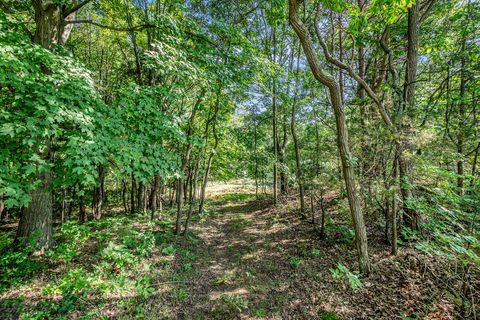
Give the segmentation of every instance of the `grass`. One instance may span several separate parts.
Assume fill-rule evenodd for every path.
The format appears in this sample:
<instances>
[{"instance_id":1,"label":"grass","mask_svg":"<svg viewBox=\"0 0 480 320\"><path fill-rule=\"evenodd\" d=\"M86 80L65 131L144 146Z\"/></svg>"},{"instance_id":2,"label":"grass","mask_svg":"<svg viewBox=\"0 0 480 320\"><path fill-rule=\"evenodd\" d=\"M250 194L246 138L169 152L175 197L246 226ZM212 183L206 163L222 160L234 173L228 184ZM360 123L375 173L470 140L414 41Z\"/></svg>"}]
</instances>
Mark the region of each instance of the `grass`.
<instances>
[{"instance_id":1,"label":"grass","mask_svg":"<svg viewBox=\"0 0 480 320\"><path fill-rule=\"evenodd\" d=\"M142 304L157 291L155 282L170 277L176 272L190 272L197 257L188 249L195 244L195 235L191 234L181 248L172 231L173 219L165 216L162 221L150 222L148 218L140 215L106 217L101 220L80 224L75 221L70 221L55 229L56 247L48 251L41 257L31 256L32 249L28 248L20 251L5 251L0 257L0 266L2 270L0 278L0 311L11 318L32 319L67 319L74 313L82 315L82 319L95 319L115 314L128 318L143 310ZM5 249L12 240L13 233L1 233L0 246ZM174 292L175 299L182 300L189 295L183 288ZM181 262L172 269L177 251ZM112 301L122 299L112 306Z\"/></svg>"}]
</instances>

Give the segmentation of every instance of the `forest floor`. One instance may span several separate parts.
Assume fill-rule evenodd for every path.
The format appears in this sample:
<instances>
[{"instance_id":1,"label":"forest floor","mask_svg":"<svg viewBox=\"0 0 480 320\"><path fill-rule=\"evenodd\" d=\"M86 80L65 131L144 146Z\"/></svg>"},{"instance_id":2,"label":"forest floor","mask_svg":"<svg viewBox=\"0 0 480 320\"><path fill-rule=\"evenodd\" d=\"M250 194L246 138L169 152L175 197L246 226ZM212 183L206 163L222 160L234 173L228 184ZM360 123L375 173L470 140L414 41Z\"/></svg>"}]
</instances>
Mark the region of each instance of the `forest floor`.
<instances>
[{"instance_id":1,"label":"forest floor","mask_svg":"<svg viewBox=\"0 0 480 320\"><path fill-rule=\"evenodd\" d=\"M23 268L34 270L15 278L16 269L4 261L11 278L2 277L0 310L1 318L48 319L56 318L75 319L130 319L134 318L157 319L454 319L454 305L450 296L436 279L440 272L431 258L405 246L400 247L400 254L393 258L389 253L389 246L383 242L381 230L376 226L369 229L370 253L374 267L372 274L366 277L353 272L356 268L356 256L351 235L345 225L330 222L326 240L320 240L312 225L295 210L297 203L286 199L275 208L266 200L256 200L254 194L230 187L217 190L209 200L206 214L193 222L191 235L185 238L176 237L171 233L172 215L166 215L153 224L143 217L110 217L81 226L73 224L62 229L57 249L36 261L24 262ZM329 213L335 221L335 207L330 205Z\"/></svg>"}]
</instances>

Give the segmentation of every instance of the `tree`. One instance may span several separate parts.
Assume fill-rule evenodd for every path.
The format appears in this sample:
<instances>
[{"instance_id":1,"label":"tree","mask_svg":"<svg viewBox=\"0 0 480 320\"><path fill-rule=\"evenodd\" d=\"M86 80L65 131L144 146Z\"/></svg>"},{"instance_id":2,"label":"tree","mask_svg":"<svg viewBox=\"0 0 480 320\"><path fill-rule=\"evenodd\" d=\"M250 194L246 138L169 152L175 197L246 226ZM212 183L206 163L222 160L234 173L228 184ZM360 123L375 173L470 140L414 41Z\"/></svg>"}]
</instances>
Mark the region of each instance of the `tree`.
<instances>
[{"instance_id":1,"label":"tree","mask_svg":"<svg viewBox=\"0 0 480 320\"><path fill-rule=\"evenodd\" d=\"M353 157L350 151L348 141L348 133L343 105L342 101L340 85L334 78L323 71L315 54L310 36L303 24L298 17L298 10L301 2L294 0L289 0L289 20L292 27L298 36L313 74L317 80L328 88L330 95L331 103L335 114L337 131L337 142L342 164L342 168L352 219L354 223L359 265L362 272L368 273L371 271L371 267L368 255L367 238L364 220L359 200L353 165Z\"/></svg>"}]
</instances>

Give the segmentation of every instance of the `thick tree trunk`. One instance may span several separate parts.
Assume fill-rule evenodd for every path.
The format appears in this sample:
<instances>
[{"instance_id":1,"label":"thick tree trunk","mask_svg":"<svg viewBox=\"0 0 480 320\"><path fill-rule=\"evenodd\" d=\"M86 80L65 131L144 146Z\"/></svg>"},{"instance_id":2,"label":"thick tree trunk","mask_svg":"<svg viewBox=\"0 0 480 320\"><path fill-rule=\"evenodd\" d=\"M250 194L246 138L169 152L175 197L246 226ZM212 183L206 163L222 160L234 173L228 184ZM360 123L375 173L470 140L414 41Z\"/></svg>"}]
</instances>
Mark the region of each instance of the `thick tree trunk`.
<instances>
[{"instance_id":1,"label":"thick tree trunk","mask_svg":"<svg viewBox=\"0 0 480 320\"><path fill-rule=\"evenodd\" d=\"M42 251L47 248L52 244L52 222L53 218L52 199L52 195L49 189L51 184L52 176L52 172L43 172L39 177L41 184L39 188L31 192L31 201L28 207L24 209L18 227L15 243L22 246L27 244L25 241L33 235L38 236L37 240L38 248ZM71 28L64 29L65 24L64 22L67 15L72 20L72 14L88 2L86 1L80 4L75 2L69 6L46 0L32 0L35 15L34 17L36 26L33 41L45 48L50 48L55 44L64 44L68 38ZM48 162L50 159L50 141L43 141L47 147L47 150L42 157Z\"/></svg>"},{"instance_id":2,"label":"thick tree trunk","mask_svg":"<svg viewBox=\"0 0 480 320\"><path fill-rule=\"evenodd\" d=\"M50 247L53 241L52 234L52 197L51 193L48 189L51 183L51 173L46 172L41 175L41 186L34 191L30 193L32 199L29 206L24 209L20 221L16 236L16 245L24 246L28 245L30 241L34 240L37 248L41 251Z\"/></svg>"}]
</instances>

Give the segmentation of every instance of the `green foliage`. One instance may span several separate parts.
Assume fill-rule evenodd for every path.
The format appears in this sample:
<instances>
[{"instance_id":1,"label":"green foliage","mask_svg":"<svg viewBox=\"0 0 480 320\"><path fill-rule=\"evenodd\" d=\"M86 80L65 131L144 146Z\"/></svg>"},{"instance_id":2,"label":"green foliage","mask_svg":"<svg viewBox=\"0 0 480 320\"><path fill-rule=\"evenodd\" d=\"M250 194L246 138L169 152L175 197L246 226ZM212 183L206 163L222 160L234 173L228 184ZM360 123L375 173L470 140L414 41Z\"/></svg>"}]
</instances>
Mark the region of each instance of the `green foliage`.
<instances>
[{"instance_id":1,"label":"green foliage","mask_svg":"<svg viewBox=\"0 0 480 320\"><path fill-rule=\"evenodd\" d=\"M239 313L248 308L248 301L243 298L242 296L236 295L228 295L223 298L223 300L229 310L235 313Z\"/></svg>"},{"instance_id":2,"label":"green foliage","mask_svg":"<svg viewBox=\"0 0 480 320\"><path fill-rule=\"evenodd\" d=\"M337 315L333 312L327 312L322 314L320 319L323 320L342 320L345 319Z\"/></svg>"},{"instance_id":3,"label":"green foliage","mask_svg":"<svg viewBox=\"0 0 480 320\"><path fill-rule=\"evenodd\" d=\"M0 139L2 143L2 151L0 155L0 194L5 196L5 204L9 207L25 205L30 201L29 191L38 185L37 177L39 173L54 169L64 185L72 184L81 176L81 184L94 184L96 175L95 164L102 161L101 151L95 143L95 122L97 114L95 109L101 106L102 102L96 94L89 72L83 68L67 53L59 49L58 52L49 51L34 44L23 34L10 31L4 15L0 14L0 69L4 71L0 75L0 103L3 107L0 111ZM56 152L69 156L50 159L48 155L54 148Z\"/></svg>"},{"instance_id":4,"label":"green foliage","mask_svg":"<svg viewBox=\"0 0 480 320\"><path fill-rule=\"evenodd\" d=\"M303 260L297 257L291 257L289 261L290 265L293 269L298 269L304 262Z\"/></svg>"},{"instance_id":5,"label":"green foliage","mask_svg":"<svg viewBox=\"0 0 480 320\"><path fill-rule=\"evenodd\" d=\"M47 256L50 256L53 260L57 260L66 263L70 262L77 256L79 249L81 245L87 242L90 237L92 232L91 228L85 225L80 224L75 221L68 221L61 226L60 230L58 235L62 242L53 250L47 251Z\"/></svg>"},{"instance_id":6,"label":"green foliage","mask_svg":"<svg viewBox=\"0 0 480 320\"><path fill-rule=\"evenodd\" d=\"M138 258L134 255L131 252L125 245L121 244L116 244L111 241L101 252L101 256L105 259L114 263L117 268L122 268L134 265L138 263Z\"/></svg>"},{"instance_id":7,"label":"green foliage","mask_svg":"<svg viewBox=\"0 0 480 320\"><path fill-rule=\"evenodd\" d=\"M125 246L130 249L135 251L135 253L143 257L147 257L150 256L155 246L155 237L152 231L148 230L143 232L132 230L126 230L122 237L122 241Z\"/></svg>"},{"instance_id":8,"label":"green foliage","mask_svg":"<svg viewBox=\"0 0 480 320\"><path fill-rule=\"evenodd\" d=\"M254 316L258 318L262 318L266 316L266 313L265 309L261 308L257 308L253 310L253 316Z\"/></svg>"},{"instance_id":9,"label":"green foliage","mask_svg":"<svg viewBox=\"0 0 480 320\"><path fill-rule=\"evenodd\" d=\"M476 208L480 207L480 193L477 185L470 185L466 190L464 195L458 194L458 190L453 183L446 183L440 188L431 189L425 196L415 199L415 206L424 218L423 224L424 232L420 234L405 230L408 237L420 240L416 245L417 249L451 259L460 261L466 265L472 264L480 267L480 229L476 223L477 217ZM437 172L443 175L450 176L449 171L437 170Z\"/></svg>"},{"instance_id":10,"label":"green foliage","mask_svg":"<svg viewBox=\"0 0 480 320\"><path fill-rule=\"evenodd\" d=\"M188 297L188 293L185 289L181 288L177 289L175 289L172 291L172 295L178 302L182 302L183 301Z\"/></svg>"},{"instance_id":11,"label":"green foliage","mask_svg":"<svg viewBox=\"0 0 480 320\"><path fill-rule=\"evenodd\" d=\"M136 280L135 285L137 289L138 293L138 294L141 298L146 299L155 291L155 288L151 287L150 284L150 276L146 275Z\"/></svg>"},{"instance_id":12,"label":"green foliage","mask_svg":"<svg viewBox=\"0 0 480 320\"><path fill-rule=\"evenodd\" d=\"M172 245L170 245L162 249L162 253L165 255L173 255L176 251L175 247Z\"/></svg>"},{"instance_id":13,"label":"green foliage","mask_svg":"<svg viewBox=\"0 0 480 320\"><path fill-rule=\"evenodd\" d=\"M333 278L338 280L342 279L346 277L351 288L355 291L359 290L362 286L362 283L356 274L352 273L346 266L341 263L338 263L337 268L334 269L330 268L329 270L332 275Z\"/></svg>"},{"instance_id":14,"label":"green foliage","mask_svg":"<svg viewBox=\"0 0 480 320\"><path fill-rule=\"evenodd\" d=\"M35 242L31 242L31 245L24 248L3 252L0 258L0 268L3 272L0 272L0 292L14 285L18 285L22 283L26 280L33 274L42 270L44 266L41 261L29 258L30 256L35 250Z\"/></svg>"}]
</instances>

